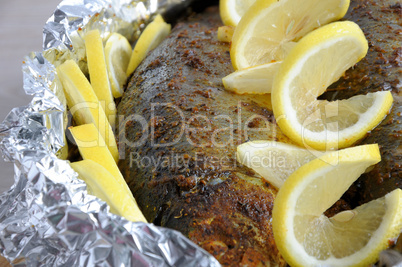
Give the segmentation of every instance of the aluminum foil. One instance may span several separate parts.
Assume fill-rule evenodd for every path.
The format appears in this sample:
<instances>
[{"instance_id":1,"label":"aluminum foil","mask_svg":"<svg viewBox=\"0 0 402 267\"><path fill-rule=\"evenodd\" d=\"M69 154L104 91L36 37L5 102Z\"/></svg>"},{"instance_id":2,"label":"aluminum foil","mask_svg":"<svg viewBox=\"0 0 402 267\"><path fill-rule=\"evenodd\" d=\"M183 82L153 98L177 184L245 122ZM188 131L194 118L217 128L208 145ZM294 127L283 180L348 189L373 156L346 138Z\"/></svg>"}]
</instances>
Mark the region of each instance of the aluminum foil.
<instances>
[{"instance_id":1,"label":"aluminum foil","mask_svg":"<svg viewBox=\"0 0 402 267\"><path fill-rule=\"evenodd\" d=\"M65 96L55 73L55 67L68 59L75 59L83 71L87 71L85 59L85 47L81 36L85 31L98 28L104 37L111 32L119 32L132 41L136 39L144 25L156 12L161 13L188 6L191 1L181 0L147 0L141 1L119 0L67 0L60 3L52 16L44 27L44 50L39 53L32 53L26 57L23 66L25 92L34 98L28 106L13 109L0 126L0 147L4 159L15 164L15 183L8 191L0 195L0 253L16 266L220 266L214 258L176 231L142 223L133 223L110 213L108 205L95 197L87 194L85 183L78 179L76 174L70 167L67 161L68 151L64 133L68 123ZM379 266L397 266L402 260L401 254L389 249L381 253Z\"/></svg>"},{"instance_id":2,"label":"aluminum foil","mask_svg":"<svg viewBox=\"0 0 402 267\"><path fill-rule=\"evenodd\" d=\"M86 72L85 51L81 33L96 28L105 36L112 32L119 32L132 41L136 39L144 25L155 12L163 12L170 8L186 6L188 2L163 0L136 1L122 0L70 0L61 2L44 27L44 51L31 54L25 58L23 66L25 92L34 97L28 106L13 109L0 126L0 147L4 159L15 164L15 183L8 191L0 195L0 253L16 266L220 266L213 257L176 231L144 223L134 223L109 213L109 207L106 203L87 193L85 183L79 180L67 161L68 149L64 133L68 123L65 99L62 88L55 74L55 67L70 58L79 62L82 69Z\"/></svg>"}]
</instances>

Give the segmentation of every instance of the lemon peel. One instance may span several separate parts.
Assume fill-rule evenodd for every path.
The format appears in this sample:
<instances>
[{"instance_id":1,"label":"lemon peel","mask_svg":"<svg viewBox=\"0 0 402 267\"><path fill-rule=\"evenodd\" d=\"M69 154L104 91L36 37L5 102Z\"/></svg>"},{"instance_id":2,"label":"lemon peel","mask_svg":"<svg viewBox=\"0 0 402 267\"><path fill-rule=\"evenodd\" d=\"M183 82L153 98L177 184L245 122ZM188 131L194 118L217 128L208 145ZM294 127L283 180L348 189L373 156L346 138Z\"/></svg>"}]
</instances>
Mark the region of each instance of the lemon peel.
<instances>
[{"instance_id":1,"label":"lemon peel","mask_svg":"<svg viewBox=\"0 0 402 267\"><path fill-rule=\"evenodd\" d=\"M57 74L63 86L64 91L69 109L72 114L74 119L77 124L84 124L93 123L96 127L105 141L108 148L114 159L117 161L119 157L116 140L112 129L107 119L104 111L91 85L74 60L68 60L57 67Z\"/></svg>"},{"instance_id":2,"label":"lemon peel","mask_svg":"<svg viewBox=\"0 0 402 267\"><path fill-rule=\"evenodd\" d=\"M222 27L218 27L217 36L218 40L222 42L231 42L233 35L234 31L234 27L230 26L220 26Z\"/></svg>"},{"instance_id":3,"label":"lemon peel","mask_svg":"<svg viewBox=\"0 0 402 267\"><path fill-rule=\"evenodd\" d=\"M257 140L259 141L250 141L242 144L237 147L237 161L255 171L271 184L277 188L280 188L283 184L287 177L301 166L317 157L317 155L308 150L302 148L294 145L271 141Z\"/></svg>"},{"instance_id":4,"label":"lemon peel","mask_svg":"<svg viewBox=\"0 0 402 267\"><path fill-rule=\"evenodd\" d=\"M103 108L110 124L113 128L115 126L116 114L116 107L110 86L109 78L106 64L105 55L102 38L98 29L89 31L85 35L85 43L87 59L88 69L90 77L90 82L95 93L98 98L98 100L104 103L102 108Z\"/></svg>"},{"instance_id":5,"label":"lemon peel","mask_svg":"<svg viewBox=\"0 0 402 267\"><path fill-rule=\"evenodd\" d=\"M231 91L238 94L264 94L271 93L273 81L278 70L282 62L280 60L279 62L271 63L264 64L247 68L242 70L236 71L226 76L222 80L223 84L226 90Z\"/></svg>"},{"instance_id":6,"label":"lemon peel","mask_svg":"<svg viewBox=\"0 0 402 267\"><path fill-rule=\"evenodd\" d=\"M126 189L127 185L123 186L115 180L115 177L110 174L101 164L89 159L87 159L69 164L78 173L80 178L87 184L88 193L96 196L106 202L109 206L112 213L122 216L128 220L136 222L136 221L147 222L144 216L140 210L136 202L132 197L131 191L129 194Z\"/></svg>"},{"instance_id":7,"label":"lemon peel","mask_svg":"<svg viewBox=\"0 0 402 267\"><path fill-rule=\"evenodd\" d=\"M225 25L232 26L236 26L239 22L244 14L250 7L255 1L256 0L220 0L219 5L220 15L222 20Z\"/></svg>"},{"instance_id":8,"label":"lemon peel","mask_svg":"<svg viewBox=\"0 0 402 267\"><path fill-rule=\"evenodd\" d=\"M106 62L112 93L114 98L118 98L122 96L123 92L123 87L127 80L127 75L126 73L129 61L131 57L132 49L130 44L127 39L123 36L117 33L112 33L107 40L105 46L105 54Z\"/></svg>"},{"instance_id":9,"label":"lemon peel","mask_svg":"<svg viewBox=\"0 0 402 267\"><path fill-rule=\"evenodd\" d=\"M297 41L308 33L317 28L328 23L341 19L346 13L349 6L349 0L328 0L326 1L314 0L303 1L303 5L297 0L257 0L247 11L243 16L236 28L233 36L230 53L233 66L235 70L239 70L258 65L284 60L286 56Z\"/></svg>"},{"instance_id":10,"label":"lemon peel","mask_svg":"<svg viewBox=\"0 0 402 267\"><path fill-rule=\"evenodd\" d=\"M151 23L147 25L147 26L141 34L137 42L131 55L126 74L130 76L146 56L148 52L154 49L167 37L171 30L171 25L166 23L161 16L157 16Z\"/></svg>"}]
</instances>

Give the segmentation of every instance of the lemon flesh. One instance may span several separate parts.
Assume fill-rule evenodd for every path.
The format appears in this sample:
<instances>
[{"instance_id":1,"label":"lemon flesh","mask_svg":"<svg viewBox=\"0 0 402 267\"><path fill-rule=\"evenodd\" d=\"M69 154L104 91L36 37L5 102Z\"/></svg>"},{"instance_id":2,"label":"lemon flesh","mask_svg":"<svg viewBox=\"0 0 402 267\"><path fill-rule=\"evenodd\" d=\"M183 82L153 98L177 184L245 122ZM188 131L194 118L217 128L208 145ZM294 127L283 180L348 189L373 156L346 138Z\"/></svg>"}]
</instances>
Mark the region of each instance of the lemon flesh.
<instances>
[{"instance_id":1,"label":"lemon flesh","mask_svg":"<svg viewBox=\"0 0 402 267\"><path fill-rule=\"evenodd\" d=\"M76 63L72 60L68 60L57 67L57 74L61 82L62 83L68 106L76 123L81 124L93 123L96 127L104 140L105 140L107 147L115 160L117 161L119 157L117 145L114 134L98 99L93 90L91 85Z\"/></svg>"},{"instance_id":2,"label":"lemon flesh","mask_svg":"<svg viewBox=\"0 0 402 267\"><path fill-rule=\"evenodd\" d=\"M282 62L281 61L273 63L269 63L240 70L232 73L222 79L223 84L226 90L231 91L238 94L264 94L271 93L273 81L276 74Z\"/></svg>"},{"instance_id":3,"label":"lemon flesh","mask_svg":"<svg viewBox=\"0 0 402 267\"><path fill-rule=\"evenodd\" d=\"M379 92L353 97L349 99L330 102L323 100L317 100L317 97L324 93L328 86L339 79L347 69L351 67L367 54L368 45L363 33L356 23L344 21L346 22L336 22L322 27L305 36L293 49L280 67L275 77L272 92L272 104L275 117L282 131L291 139L301 145L321 150L342 148L350 146L363 137L378 124L385 117L391 106L393 100L390 92Z\"/></svg>"},{"instance_id":4,"label":"lemon flesh","mask_svg":"<svg viewBox=\"0 0 402 267\"><path fill-rule=\"evenodd\" d=\"M135 200L133 196L132 196L131 192L114 159L110 152L107 148L103 139L96 127L92 124L86 124L78 126L69 128L70 131L78 147L79 151L81 155L84 160L88 159L93 161L103 166L114 178L121 188L125 189L125 193L131 197L134 202Z\"/></svg>"},{"instance_id":5,"label":"lemon flesh","mask_svg":"<svg viewBox=\"0 0 402 267\"><path fill-rule=\"evenodd\" d=\"M264 179L277 188L280 188L283 184L287 177L301 166L317 157L317 155L305 149L293 145L272 141L265 141L262 140L258 141L252 141L244 143L237 147L237 161L246 166L252 169L262 176Z\"/></svg>"},{"instance_id":6,"label":"lemon flesh","mask_svg":"<svg viewBox=\"0 0 402 267\"><path fill-rule=\"evenodd\" d=\"M223 23L228 26L237 26L241 18L255 1L256 0L220 0L219 5L220 15Z\"/></svg>"},{"instance_id":7,"label":"lemon flesh","mask_svg":"<svg viewBox=\"0 0 402 267\"><path fill-rule=\"evenodd\" d=\"M126 73L132 51L131 45L125 37L117 33L112 33L108 39L105 45L105 55L108 74L112 91L113 97L118 98L122 96L123 92L123 87L127 80L127 75Z\"/></svg>"},{"instance_id":8,"label":"lemon flesh","mask_svg":"<svg viewBox=\"0 0 402 267\"><path fill-rule=\"evenodd\" d=\"M137 42L131 55L126 74L127 76L131 75L138 66L143 60L146 57L147 53L157 47L169 34L171 29L171 25L164 22L163 18L159 15L148 25L141 34Z\"/></svg>"},{"instance_id":9,"label":"lemon flesh","mask_svg":"<svg viewBox=\"0 0 402 267\"><path fill-rule=\"evenodd\" d=\"M296 42L312 30L333 21L341 19L346 13L349 6L349 0L311 0L305 1L301 4L299 0L257 0L248 10L241 19L235 30L230 51L232 63L235 70L239 70L253 66L284 60L284 59L293 46L293 42Z\"/></svg>"},{"instance_id":10,"label":"lemon flesh","mask_svg":"<svg viewBox=\"0 0 402 267\"><path fill-rule=\"evenodd\" d=\"M144 216L140 210L136 202L133 198L131 192L129 195L123 186L115 180L115 178L100 164L89 159L78 161L79 162L70 163L71 167L78 173L80 178L87 184L88 193L97 197L106 202L109 206L112 213L119 215L131 221L138 221L147 222Z\"/></svg>"},{"instance_id":11,"label":"lemon flesh","mask_svg":"<svg viewBox=\"0 0 402 267\"><path fill-rule=\"evenodd\" d=\"M380 251L386 248L390 239L398 236L402 227L402 191L398 189L382 198L375 200L349 211L345 211L329 218L322 214L335 203L358 177L370 166L380 161L380 154L377 145L365 145L328 153L304 165L289 176L279 191L274 203L273 216L273 228L275 240L278 248L288 263L292 266L365 266L376 261Z\"/></svg>"},{"instance_id":12,"label":"lemon flesh","mask_svg":"<svg viewBox=\"0 0 402 267\"><path fill-rule=\"evenodd\" d=\"M87 61L91 84L96 95L101 103L110 124L113 128L115 126L116 112L116 107L111 90L110 85L107 69L103 44L100 34L99 30L92 30L87 32L85 36L85 45L86 49Z\"/></svg>"}]
</instances>

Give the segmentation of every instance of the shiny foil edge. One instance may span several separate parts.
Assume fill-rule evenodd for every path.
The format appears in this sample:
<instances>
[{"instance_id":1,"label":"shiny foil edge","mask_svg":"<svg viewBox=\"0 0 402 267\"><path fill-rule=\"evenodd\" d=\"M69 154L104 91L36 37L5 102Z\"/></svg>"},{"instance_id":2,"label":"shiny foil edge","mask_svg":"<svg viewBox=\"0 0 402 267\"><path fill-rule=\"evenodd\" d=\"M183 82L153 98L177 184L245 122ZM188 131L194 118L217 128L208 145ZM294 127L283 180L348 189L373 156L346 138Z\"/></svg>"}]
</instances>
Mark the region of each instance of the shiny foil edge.
<instances>
[{"instance_id":1,"label":"shiny foil edge","mask_svg":"<svg viewBox=\"0 0 402 267\"><path fill-rule=\"evenodd\" d=\"M130 222L119 216L109 213L109 207L106 203L87 193L85 184L72 169L67 160L68 149L64 133L69 120L63 90L55 74L55 67L68 59L75 59L85 72L85 51L79 31L83 30L100 29L102 33L119 32L132 41L138 37L141 29L154 13L162 13L172 7L188 5L189 1L169 0L130 1L126 0L67 0L60 3L54 13L44 27L44 50L39 53L32 53L26 57L23 63L24 89L26 93L33 96L32 101L25 107L14 108L0 126L0 147L4 160L14 163L14 185L6 192L0 195L0 253L15 266L159 266L220 266L217 260L177 231L148 224Z\"/></svg>"}]
</instances>

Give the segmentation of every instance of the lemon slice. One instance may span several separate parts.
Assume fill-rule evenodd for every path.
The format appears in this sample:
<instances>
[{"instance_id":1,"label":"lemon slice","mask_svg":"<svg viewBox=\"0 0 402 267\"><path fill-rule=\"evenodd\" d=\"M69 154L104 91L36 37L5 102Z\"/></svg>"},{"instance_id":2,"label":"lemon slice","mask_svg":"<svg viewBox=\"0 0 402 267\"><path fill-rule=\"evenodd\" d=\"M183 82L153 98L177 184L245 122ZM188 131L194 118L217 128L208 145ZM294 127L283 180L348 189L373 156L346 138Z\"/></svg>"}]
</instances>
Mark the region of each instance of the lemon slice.
<instances>
[{"instance_id":1,"label":"lemon slice","mask_svg":"<svg viewBox=\"0 0 402 267\"><path fill-rule=\"evenodd\" d=\"M340 19L344 16L349 6L349 0L309 0L305 1L301 4L299 0L257 0L246 12L237 26L234 33L230 52L233 66L237 70L242 69L257 65L283 60L293 46L291 42L295 42L312 30L330 22Z\"/></svg>"},{"instance_id":2,"label":"lemon slice","mask_svg":"<svg viewBox=\"0 0 402 267\"><path fill-rule=\"evenodd\" d=\"M344 22L336 22L322 27L312 32L299 41L281 65L275 78L272 91L272 105L275 117L282 131L291 139L301 145L321 150L347 147L355 143L381 122L391 107L393 99L390 92L379 92L356 96L349 99L330 102L323 100L317 100L318 96L325 92L326 88L341 77L345 71L366 55L368 45L363 33L357 24L346 21Z\"/></svg>"},{"instance_id":3,"label":"lemon slice","mask_svg":"<svg viewBox=\"0 0 402 267\"><path fill-rule=\"evenodd\" d=\"M122 96L123 92L123 87L127 81L127 77L126 73L129 61L131 56L132 50L131 45L125 37L120 34L116 33L112 33L109 37L105 45L105 55L108 74L112 91L113 97L118 98Z\"/></svg>"},{"instance_id":4,"label":"lemon slice","mask_svg":"<svg viewBox=\"0 0 402 267\"><path fill-rule=\"evenodd\" d=\"M138 66L146 56L148 52L152 50L158 46L167 36L170 32L171 28L171 25L164 22L163 18L159 15L148 25L141 34L135 46L130 59L126 74L127 76L131 75Z\"/></svg>"},{"instance_id":5,"label":"lemon slice","mask_svg":"<svg viewBox=\"0 0 402 267\"><path fill-rule=\"evenodd\" d=\"M269 63L244 69L232 73L222 79L223 84L226 90L232 91L238 94L262 94L271 93L272 86L274 78L282 62L281 61L273 63Z\"/></svg>"},{"instance_id":6,"label":"lemon slice","mask_svg":"<svg viewBox=\"0 0 402 267\"><path fill-rule=\"evenodd\" d=\"M379 252L389 246L389 240L398 236L402 228L402 192L399 188L382 198L370 202L351 210L341 212L330 218L325 216L324 212L334 204L357 178L370 166L380 161L380 154L377 144L350 148L325 154L321 157L311 161L301 167L289 176L279 191L274 203L272 224L276 245L287 262L292 266L367 266L378 259Z\"/></svg>"},{"instance_id":7,"label":"lemon slice","mask_svg":"<svg viewBox=\"0 0 402 267\"><path fill-rule=\"evenodd\" d=\"M154 17L153 21L159 23L164 23L165 22L163 18L160 14L158 14Z\"/></svg>"},{"instance_id":8,"label":"lemon slice","mask_svg":"<svg viewBox=\"0 0 402 267\"><path fill-rule=\"evenodd\" d=\"M246 166L252 169L262 176L267 181L275 187L280 188L289 175L306 163L318 157L317 154L302 148L293 145L272 141L266 141L260 140L258 141L252 141L244 143L237 147L237 161Z\"/></svg>"},{"instance_id":9,"label":"lemon slice","mask_svg":"<svg viewBox=\"0 0 402 267\"><path fill-rule=\"evenodd\" d=\"M98 99L93 90L91 85L76 63L72 60L68 60L57 67L57 74L63 86L64 91L69 109L76 123L81 124L93 123L100 133L102 137L106 142L107 147L115 160L117 161L119 157L115 136Z\"/></svg>"},{"instance_id":10,"label":"lemon slice","mask_svg":"<svg viewBox=\"0 0 402 267\"><path fill-rule=\"evenodd\" d=\"M109 206L111 212L126 218L126 220L147 222L144 216L140 210L136 202L132 197L132 193L128 194L124 187L122 187L120 183L116 182L115 178L101 165L89 159L88 159L77 162L70 163L71 167L78 173L80 178L87 184L88 193L96 196L106 202Z\"/></svg>"},{"instance_id":11,"label":"lemon slice","mask_svg":"<svg viewBox=\"0 0 402 267\"><path fill-rule=\"evenodd\" d=\"M256 1L254 0L220 0L219 5L220 15L222 20L225 25L232 26L236 26L239 22L242 17L250 7Z\"/></svg>"},{"instance_id":12,"label":"lemon slice","mask_svg":"<svg viewBox=\"0 0 402 267\"><path fill-rule=\"evenodd\" d=\"M231 42L234 31L234 27L230 26L220 26L222 27L218 27L217 35L217 39L222 42Z\"/></svg>"},{"instance_id":13,"label":"lemon slice","mask_svg":"<svg viewBox=\"0 0 402 267\"><path fill-rule=\"evenodd\" d=\"M96 95L101 103L110 124L113 128L115 126L116 112L116 108L112 93L111 91L110 84L107 72L104 49L102 39L99 30L92 30L87 32L85 36L85 45L86 49L87 61L91 84Z\"/></svg>"}]
</instances>

